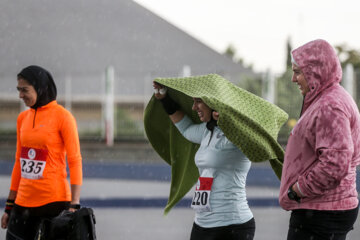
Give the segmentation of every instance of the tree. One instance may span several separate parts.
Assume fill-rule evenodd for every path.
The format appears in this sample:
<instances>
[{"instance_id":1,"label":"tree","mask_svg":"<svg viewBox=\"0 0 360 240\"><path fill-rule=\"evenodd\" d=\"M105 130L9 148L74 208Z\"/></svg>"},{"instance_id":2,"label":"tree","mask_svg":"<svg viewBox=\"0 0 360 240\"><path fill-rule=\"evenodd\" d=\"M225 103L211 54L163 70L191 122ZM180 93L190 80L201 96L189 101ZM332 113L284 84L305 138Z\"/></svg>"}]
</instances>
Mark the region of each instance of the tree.
<instances>
[{"instance_id":1,"label":"tree","mask_svg":"<svg viewBox=\"0 0 360 240\"><path fill-rule=\"evenodd\" d=\"M291 40L290 37L288 37L286 46L287 52L286 66L286 70L290 68L290 69L292 68L291 55L292 48L291 44Z\"/></svg>"},{"instance_id":2,"label":"tree","mask_svg":"<svg viewBox=\"0 0 360 240\"><path fill-rule=\"evenodd\" d=\"M350 48L350 47L345 44L341 44L336 46L335 47L343 69L348 64L352 64L354 68L355 74L356 97L355 101L356 101L359 107L360 104L360 85L358 82L360 79L360 51L355 49Z\"/></svg>"},{"instance_id":3,"label":"tree","mask_svg":"<svg viewBox=\"0 0 360 240\"><path fill-rule=\"evenodd\" d=\"M234 62L238 63L242 65L244 65L244 61L243 58L235 56L237 55L237 51L235 47L231 44L230 43L223 54L224 55L228 57ZM246 65L248 66L243 66L250 69L252 69L253 65L251 64Z\"/></svg>"},{"instance_id":4,"label":"tree","mask_svg":"<svg viewBox=\"0 0 360 240\"><path fill-rule=\"evenodd\" d=\"M337 53L341 62L342 67L346 66L349 63L353 65L354 67L354 69L360 69L360 51L358 50L353 49L349 47L345 44L341 44L341 45L334 46L337 51Z\"/></svg>"},{"instance_id":5,"label":"tree","mask_svg":"<svg viewBox=\"0 0 360 240\"><path fill-rule=\"evenodd\" d=\"M231 43L226 49L224 53L223 54L228 57L234 61L236 52L236 49L235 48Z\"/></svg>"},{"instance_id":6,"label":"tree","mask_svg":"<svg viewBox=\"0 0 360 240\"><path fill-rule=\"evenodd\" d=\"M246 77L248 78L242 79L242 81L238 84L241 88L245 89L250 92L260 97L262 97L262 80L260 77L256 77L252 78Z\"/></svg>"},{"instance_id":7,"label":"tree","mask_svg":"<svg viewBox=\"0 0 360 240\"><path fill-rule=\"evenodd\" d=\"M300 114L303 98L296 85L290 81L292 77L292 71L289 67L282 75L277 78L277 105L286 112L288 113L289 117L288 121L281 129L279 135L279 141L284 142L288 137L293 127L292 123L298 119Z\"/></svg>"}]
</instances>

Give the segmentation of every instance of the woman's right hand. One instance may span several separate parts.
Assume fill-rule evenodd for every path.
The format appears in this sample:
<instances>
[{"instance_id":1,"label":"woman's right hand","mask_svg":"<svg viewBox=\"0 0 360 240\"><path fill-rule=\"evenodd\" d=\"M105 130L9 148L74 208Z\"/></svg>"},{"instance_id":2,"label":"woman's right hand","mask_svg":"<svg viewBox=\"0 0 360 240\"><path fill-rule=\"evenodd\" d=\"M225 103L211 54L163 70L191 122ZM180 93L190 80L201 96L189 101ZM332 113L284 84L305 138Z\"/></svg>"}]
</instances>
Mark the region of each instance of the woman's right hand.
<instances>
[{"instance_id":1,"label":"woman's right hand","mask_svg":"<svg viewBox=\"0 0 360 240\"><path fill-rule=\"evenodd\" d=\"M8 225L9 217L9 215L8 214L4 212L4 213L1 219L1 227L4 229L6 229Z\"/></svg>"},{"instance_id":2,"label":"woman's right hand","mask_svg":"<svg viewBox=\"0 0 360 240\"><path fill-rule=\"evenodd\" d=\"M159 100L163 99L166 95L166 91L167 91L166 87L165 87L162 85L156 82L153 82L154 94L155 98L159 99Z\"/></svg>"}]
</instances>

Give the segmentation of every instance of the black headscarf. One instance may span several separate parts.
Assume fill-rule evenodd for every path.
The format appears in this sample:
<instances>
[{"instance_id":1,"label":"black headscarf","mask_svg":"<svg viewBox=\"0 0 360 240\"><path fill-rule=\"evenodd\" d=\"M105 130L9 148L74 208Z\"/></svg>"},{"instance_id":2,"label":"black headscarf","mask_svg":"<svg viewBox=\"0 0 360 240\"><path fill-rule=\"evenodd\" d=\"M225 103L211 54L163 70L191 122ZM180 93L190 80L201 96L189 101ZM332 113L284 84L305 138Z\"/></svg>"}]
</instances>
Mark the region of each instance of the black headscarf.
<instances>
[{"instance_id":1,"label":"black headscarf","mask_svg":"<svg viewBox=\"0 0 360 240\"><path fill-rule=\"evenodd\" d=\"M32 85L37 93L37 100L35 104L31 108L35 109L39 107L43 106L56 99L57 93L57 89L54 81L51 75L48 71L43 68L38 66L33 65L25 68L18 74L18 78L22 78L26 80L30 85Z\"/></svg>"},{"instance_id":2,"label":"black headscarf","mask_svg":"<svg viewBox=\"0 0 360 240\"><path fill-rule=\"evenodd\" d=\"M211 119L207 122L206 126L208 130L213 131L215 127L216 125L217 127L217 119L216 121L213 117L213 114L214 110L211 110Z\"/></svg>"},{"instance_id":3,"label":"black headscarf","mask_svg":"<svg viewBox=\"0 0 360 240\"><path fill-rule=\"evenodd\" d=\"M211 133L208 144L208 146L212 138L214 129L217 125L217 122L213 117L212 115L214 111L213 109L211 112L211 119L206 123L206 127L210 132L211 130Z\"/></svg>"}]
</instances>

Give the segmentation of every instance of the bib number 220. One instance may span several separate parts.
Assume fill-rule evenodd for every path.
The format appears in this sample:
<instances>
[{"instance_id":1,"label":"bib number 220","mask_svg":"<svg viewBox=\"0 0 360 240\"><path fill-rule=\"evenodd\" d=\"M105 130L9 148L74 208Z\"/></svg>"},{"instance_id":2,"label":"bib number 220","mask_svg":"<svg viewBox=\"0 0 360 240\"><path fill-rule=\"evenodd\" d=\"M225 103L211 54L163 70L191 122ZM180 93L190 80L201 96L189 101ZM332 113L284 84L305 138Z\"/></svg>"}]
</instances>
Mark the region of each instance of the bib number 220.
<instances>
[{"instance_id":1,"label":"bib number 220","mask_svg":"<svg viewBox=\"0 0 360 240\"><path fill-rule=\"evenodd\" d=\"M193 198L192 205L206 205L208 201L209 193L206 191L195 191L194 197Z\"/></svg>"},{"instance_id":2,"label":"bib number 220","mask_svg":"<svg viewBox=\"0 0 360 240\"><path fill-rule=\"evenodd\" d=\"M211 211L210 200L211 189L213 182L213 178L211 177L199 177L198 182L196 186L194 196L192 200L191 206L195 211L200 212L207 212Z\"/></svg>"}]
</instances>

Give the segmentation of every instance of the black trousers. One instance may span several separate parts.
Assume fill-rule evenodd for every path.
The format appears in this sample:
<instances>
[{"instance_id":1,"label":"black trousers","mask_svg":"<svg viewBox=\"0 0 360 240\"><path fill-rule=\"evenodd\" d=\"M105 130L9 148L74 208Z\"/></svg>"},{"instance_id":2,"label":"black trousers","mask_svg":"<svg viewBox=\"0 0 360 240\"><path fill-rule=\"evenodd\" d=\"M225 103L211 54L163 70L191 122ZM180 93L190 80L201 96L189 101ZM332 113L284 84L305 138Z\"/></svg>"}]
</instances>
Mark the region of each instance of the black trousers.
<instances>
[{"instance_id":1,"label":"black trousers","mask_svg":"<svg viewBox=\"0 0 360 240\"><path fill-rule=\"evenodd\" d=\"M356 208L351 210L341 211L333 211L311 210L302 209L298 210L293 210L291 214L288 235L287 240L345 240L347 233L353 229L353 225L357 219L358 211L359 206Z\"/></svg>"},{"instance_id":2,"label":"black trousers","mask_svg":"<svg viewBox=\"0 0 360 240\"><path fill-rule=\"evenodd\" d=\"M191 234L190 240L253 240L255 233L255 221L253 217L252 219L245 223L241 224L236 224L227 226L210 228L205 228L201 227L194 223Z\"/></svg>"},{"instance_id":3,"label":"black trousers","mask_svg":"<svg viewBox=\"0 0 360 240\"><path fill-rule=\"evenodd\" d=\"M55 202L40 207L28 208L15 205L11 212L8 227L6 236L6 240L34 240L39 226L43 218L52 218L59 215L62 211L69 208L70 204L69 202Z\"/></svg>"}]
</instances>

